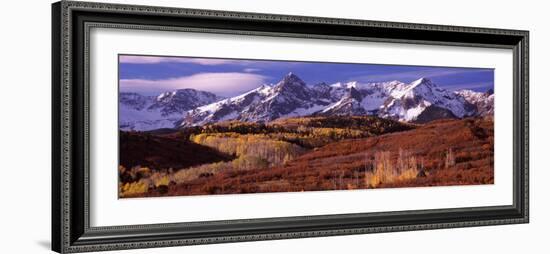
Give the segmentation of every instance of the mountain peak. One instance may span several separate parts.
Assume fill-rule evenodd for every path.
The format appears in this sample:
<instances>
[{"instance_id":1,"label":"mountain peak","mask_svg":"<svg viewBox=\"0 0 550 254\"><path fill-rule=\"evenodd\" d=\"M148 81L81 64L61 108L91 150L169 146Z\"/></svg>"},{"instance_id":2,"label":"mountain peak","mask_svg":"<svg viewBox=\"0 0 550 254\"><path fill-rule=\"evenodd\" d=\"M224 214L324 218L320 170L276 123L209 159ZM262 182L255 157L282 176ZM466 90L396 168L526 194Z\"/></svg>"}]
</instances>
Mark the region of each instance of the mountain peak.
<instances>
[{"instance_id":1,"label":"mountain peak","mask_svg":"<svg viewBox=\"0 0 550 254\"><path fill-rule=\"evenodd\" d=\"M411 86L415 87L419 85L423 85L422 84L433 86L434 85L430 79L423 77L419 79L412 82L411 81Z\"/></svg>"},{"instance_id":2,"label":"mountain peak","mask_svg":"<svg viewBox=\"0 0 550 254\"><path fill-rule=\"evenodd\" d=\"M305 82L300 79L297 75L292 72L290 72L283 78L282 83L297 83L303 85L305 85Z\"/></svg>"},{"instance_id":3,"label":"mountain peak","mask_svg":"<svg viewBox=\"0 0 550 254\"><path fill-rule=\"evenodd\" d=\"M190 100L196 99L197 100L204 100L205 98L209 98L206 100L214 99L218 99L222 98L210 92L198 90L191 88L184 88L180 89L177 89L172 91L164 92L158 95L156 98L157 101L168 101L176 98L186 100L188 100L187 97L194 97Z\"/></svg>"},{"instance_id":4,"label":"mountain peak","mask_svg":"<svg viewBox=\"0 0 550 254\"><path fill-rule=\"evenodd\" d=\"M301 80L298 76L290 72L289 74L285 75L285 77L274 87L275 91L280 92L287 91L291 93L301 93L297 91L301 91L307 89L305 82Z\"/></svg>"},{"instance_id":5,"label":"mountain peak","mask_svg":"<svg viewBox=\"0 0 550 254\"><path fill-rule=\"evenodd\" d=\"M321 83L317 83L316 86L320 86L329 87L329 85L328 84L324 82L319 82Z\"/></svg>"},{"instance_id":6,"label":"mountain peak","mask_svg":"<svg viewBox=\"0 0 550 254\"><path fill-rule=\"evenodd\" d=\"M360 102L362 99L361 93L354 87L350 87L349 90L349 95L348 93L349 98L351 98L355 99L355 100Z\"/></svg>"}]
</instances>

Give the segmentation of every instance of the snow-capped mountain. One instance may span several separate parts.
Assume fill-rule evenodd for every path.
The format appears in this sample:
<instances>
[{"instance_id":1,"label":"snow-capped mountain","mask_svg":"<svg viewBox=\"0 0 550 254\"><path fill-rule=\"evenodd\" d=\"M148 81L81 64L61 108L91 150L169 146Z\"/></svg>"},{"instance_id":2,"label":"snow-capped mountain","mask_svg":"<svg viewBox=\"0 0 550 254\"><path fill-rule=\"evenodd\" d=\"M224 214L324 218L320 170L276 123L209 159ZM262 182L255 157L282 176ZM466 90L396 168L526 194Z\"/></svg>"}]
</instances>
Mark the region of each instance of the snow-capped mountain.
<instances>
[{"instance_id":1,"label":"snow-capped mountain","mask_svg":"<svg viewBox=\"0 0 550 254\"><path fill-rule=\"evenodd\" d=\"M156 99L155 103L150 106L150 109L159 109L163 115L170 115L176 113L181 114L191 109L222 99L222 97L219 97L212 93L202 91L198 91L193 89L180 89L175 91L162 93Z\"/></svg>"},{"instance_id":2,"label":"snow-capped mountain","mask_svg":"<svg viewBox=\"0 0 550 254\"><path fill-rule=\"evenodd\" d=\"M344 94L341 99L322 110L320 114L325 115L365 115L369 114L366 108L362 105L363 99L363 95L354 87L349 87Z\"/></svg>"},{"instance_id":3,"label":"snow-capped mountain","mask_svg":"<svg viewBox=\"0 0 550 254\"><path fill-rule=\"evenodd\" d=\"M333 94L337 94L341 99L324 109L320 114L331 115L373 115L377 114L382 104L390 97L406 86L406 84L398 81L383 82L375 83L359 83L354 81L343 84L337 83L332 85L333 90Z\"/></svg>"},{"instance_id":4,"label":"snow-capped mountain","mask_svg":"<svg viewBox=\"0 0 550 254\"><path fill-rule=\"evenodd\" d=\"M329 105L336 99L331 98L330 89L324 90L320 87L315 89L308 86L297 76L293 73L289 73L279 82L273 86L263 85L253 90L238 96L223 100L188 111L181 125L185 126L200 125L222 121L232 120L236 120L252 122L266 122L285 117L301 116L310 115L323 109Z\"/></svg>"},{"instance_id":5,"label":"snow-capped mountain","mask_svg":"<svg viewBox=\"0 0 550 254\"><path fill-rule=\"evenodd\" d=\"M128 93L122 92L119 96L119 128L123 130L149 130L163 128L175 128L177 122L181 122L182 116L187 111L206 104L223 99L214 94L207 92L190 89L181 89L170 92L163 93L158 96L146 96L135 93Z\"/></svg>"},{"instance_id":6,"label":"snow-capped mountain","mask_svg":"<svg viewBox=\"0 0 550 254\"><path fill-rule=\"evenodd\" d=\"M464 98L468 102L476 107L476 116L492 116L494 113L494 93L492 89L491 89L486 92L482 93L483 92L477 92L470 90L461 90L454 92Z\"/></svg>"},{"instance_id":7,"label":"snow-capped mountain","mask_svg":"<svg viewBox=\"0 0 550 254\"><path fill-rule=\"evenodd\" d=\"M398 90L393 92L391 97L387 99L380 108L378 115L385 118L390 118L402 121L414 121L429 107L441 109L445 109L451 112L453 116L460 118L475 115L475 107L464 99L463 97L448 90L442 88L436 85L426 78L422 78L404 86ZM442 112L442 110L437 110L437 112Z\"/></svg>"},{"instance_id":8,"label":"snow-capped mountain","mask_svg":"<svg viewBox=\"0 0 550 254\"><path fill-rule=\"evenodd\" d=\"M293 73L289 73L278 83L269 85L265 84L243 94L229 98L221 98L211 93L189 89L185 89L164 93L156 97L144 96L133 93L120 93L120 128L126 130L149 130L161 128L188 127L233 120L252 122L267 122L282 118L316 115L322 116L343 115L373 115L408 122L417 122L421 123L443 118L460 118L472 116L484 116L492 114L494 96L492 92L482 93L466 90L453 92L438 86L428 79L422 78L407 84L399 81L371 83L348 82L344 83L308 85Z\"/></svg>"}]
</instances>

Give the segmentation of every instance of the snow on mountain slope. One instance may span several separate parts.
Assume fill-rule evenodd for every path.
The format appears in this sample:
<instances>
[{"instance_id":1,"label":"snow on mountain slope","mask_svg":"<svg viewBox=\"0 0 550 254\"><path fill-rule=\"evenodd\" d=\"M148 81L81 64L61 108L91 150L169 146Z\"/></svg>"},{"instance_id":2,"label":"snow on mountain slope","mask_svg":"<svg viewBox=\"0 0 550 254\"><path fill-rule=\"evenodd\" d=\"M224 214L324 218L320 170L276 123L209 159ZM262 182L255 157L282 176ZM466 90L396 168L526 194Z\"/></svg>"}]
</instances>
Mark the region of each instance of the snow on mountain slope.
<instances>
[{"instance_id":1,"label":"snow on mountain slope","mask_svg":"<svg viewBox=\"0 0 550 254\"><path fill-rule=\"evenodd\" d=\"M344 115L348 116L353 115L367 115L368 113L362 103L364 99L363 95L354 87L346 88L347 91L345 95L339 100L321 111L321 114L326 115L340 115L340 116Z\"/></svg>"},{"instance_id":2,"label":"snow on mountain slope","mask_svg":"<svg viewBox=\"0 0 550 254\"><path fill-rule=\"evenodd\" d=\"M151 105L149 109L159 109L163 116L165 116L177 113L180 114L194 108L222 99L223 98L219 97L212 93L190 89L180 89L175 91L162 93L156 99L155 103Z\"/></svg>"},{"instance_id":3,"label":"snow on mountain slope","mask_svg":"<svg viewBox=\"0 0 550 254\"><path fill-rule=\"evenodd\" d=\"M461 90L454 92L458 95L464 98L468 102L476 107L476 116L488 116L494 114L494 93L492 89L487 90L489 91L483 93L481 92L477 92L470 90Z\"/></svg>"},{"instance_id":4,"label":"snow on mountain slope","mask_svg":"<svg viewBox=\"0 0 550 254\"><path fill-rule=\"evenodd\" d=\"M150 130L158 128L171 128L195 126L233 120L249 122L267 122L282 118L321 115L327 116L336 115L373 115L408 122L426 122L443 118L459 118L471 116L492 115L494 95L490 93L481 93L465 90L453 92L438 86L428 79L422 78L408 84L398 81L370 83L361 83L356 81L343 83L308 85L295 74L289 73L274 85L262 85L255 89L231 98L224 99L210 93L187 89L164 93L156 97L144 96L133 93L120 93L120 128L126 130Z\"/></svg>"},{"instance_id":5,"label":"snow on mountain slope","mask_svg":"<svg viewBox=\"0 0 550 254\"><path fill-rule=\"evenodd\" d=\"M221 98L211 93L192 89L182 89L174 91L163 93L158 96L146 96L135 93L128 93L122 92L119 96L119 128L123 130L136 130L143 131L164 128L174 128L177 122L181 121L182 114L188 110L221 99Z\"/></svg>"},{"instance_id":6,"label":"snow on mountain slope","mask_svg":"<svg viewBox=\"0 0 550 254\"><path fill-rule=\"evenodd\" d=\"M259 101L262 97L263 93L262 92L266 87L263 85L258 88L241 95L223 100L203 106L196 108L185 113L184 119L181 124L181 126L202 125L208 123L231 120L235 120L238 116L238 112L248 109L249 106L255 102Z\"/></svg>"},{"instance_id":7,"label":"snow on mountain slope","mask_svg":"<svg viewBox=\"0 0 550 254\"><path fill-rule=\"evenodd\" d=\"M448 90L442 88L436 85L426 78L421 78L392 92L392 96L381 106L379 116L386 118L390 118L408 122L413 121L428 107L432 105L449 110L455 116L460 118L475 115L475 107L469 103L462 97Z\"/></svg>"},{"instance_id":8,"label":"snow on mountain slope","mask_svg":"<svg viewBox=\"0 0 550 254\"><path fill-rule=\"evenodd\" d=\"M273 86L263 85L242 95L237 96L188 111L182 126L194 126L229 120L236 120L252 122L265 122L274 120L279 118L309 115L321 110L332 102L330 93L330 89L325 86L314 89L307 86L299 77L292 73L289 73L279 82Z\"/></svg>"}]
</instances>

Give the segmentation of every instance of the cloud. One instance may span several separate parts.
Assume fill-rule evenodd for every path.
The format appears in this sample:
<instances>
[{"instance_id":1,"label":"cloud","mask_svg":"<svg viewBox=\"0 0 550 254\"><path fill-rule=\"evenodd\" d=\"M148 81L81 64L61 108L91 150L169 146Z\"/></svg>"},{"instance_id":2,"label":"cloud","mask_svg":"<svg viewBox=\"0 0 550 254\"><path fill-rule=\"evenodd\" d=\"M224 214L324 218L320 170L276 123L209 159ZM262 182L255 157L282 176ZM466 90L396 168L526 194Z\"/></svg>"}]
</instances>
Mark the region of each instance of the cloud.
<instances>
[{"instance_id":1,"label":"cloud","mask_svg":"<svg viewBox=\"0 0 550 254\"><path fill-rule=\"evenodd\" d=\"M119 60L120 63L145 64L171 63L191 63L203 65L212 65L235 64L245 64L246 60L217 59L213 58L206 58L168 57L146 56L121 55L120 55Z\"/></svg>"},{"instance_id":2,"label":"cloud","mask_svg":"<svg viewBox=\"0 0 550 254\"><path fill-rule=\"evenodd\" d=\"M267 76L249 73L229 72L224 73L200 73L192 75L175 78L155 80L141 79L120 79L120 90L126 91L154 93L176 90L177 89L191 88L199 90L211 92L223 96L232 96L243 92L251 90L265 83Z\"/></svg>"},{"instance_id":3,"label":"cloud","mask_svg":"<svg viewBox=\"0 0 550 254\"><path fill-rule=\"evenodd\" d=\"M257 59L259 60L245 59L233 59L211 58L189 57L152 56L123 55L122 55L119 55L119 63L140 64L148 64L171 63L187 63L211 66L222 65L233 65L246 67L250 66L250 68L245 68L243 72L257 72L262 70L257 67L270 68L290 67L288 66L296 67L303 64L302 62L286 61L268 60Z\"/></svg>"},{"instance_id":4,"label":"cloud","mask_svg":"<svg viewBox=\"0 0 550 254\"><path fill-rule=\"evenodd\" d=\"M418 79L423 77L430 78L462 74L464 73L487 72L493 70L487 69L476 69L478 70L470 69L429 69L427 70L420 70L410 71L396 72L385 74L375 74L369 75L369 74L356 77L351 79L356 80L371 82L377 82L384 81L397 80L405 82Z\"/></svg>"},{"instance_id":5,"label":"cloud","mask_svg":"<svg viewBox=\"0 0 550 254\"><path fill-rule=\"evenodd\" d=\"M242 71L249 73L262 71L260 70L262 69L255 68L246 68Z\"/></svg>"}]
</instances>

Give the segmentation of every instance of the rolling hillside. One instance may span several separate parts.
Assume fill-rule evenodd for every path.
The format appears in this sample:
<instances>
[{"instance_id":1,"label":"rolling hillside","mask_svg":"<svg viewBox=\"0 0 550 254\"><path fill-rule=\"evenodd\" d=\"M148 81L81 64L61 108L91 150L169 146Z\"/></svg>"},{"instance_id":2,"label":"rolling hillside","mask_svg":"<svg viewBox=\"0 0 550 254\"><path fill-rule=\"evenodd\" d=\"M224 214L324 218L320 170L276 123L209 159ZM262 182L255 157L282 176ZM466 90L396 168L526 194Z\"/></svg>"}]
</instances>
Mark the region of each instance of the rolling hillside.
<instances>
[{"instance_id":1,"label":"rolling hillside","mask_svg":"<svg viewBox=\"0 0 550 254\"><path fill-rule=\"evenodd\" d=\"M221 170L213 172L202 171L194 177L181 181L173 180L170 175L164 175L173 182L162 189L154 188L134 196L187 195L304 191L354 189L417 186L431 186L485 184L494 184L493 165L493 121L489 119L468 118L460 120L440 120L412 129L363 138L344 139L311 149L299 156L266 168L248 168L244 170ZM287 120L284 124L290 126L293 120ZM306 125L316 121L310 121Z\"/></svg>"},{"instance_id":2,"label":"rolling hillside","mask_svg":"<svg viewBox=\"0 0 550 254\"><path fill-rule=\"evenodd\" d=\"M207 163L232 160L232 156L220 152L214 149L191 142L183 140L175 136L161 136L138 132L121 132L119 137L120 141L120 150L119 165L127 169L134 167L147 167L153 170L170 169L177 169L189 167Z\"/></svg>"}]
</instances>

